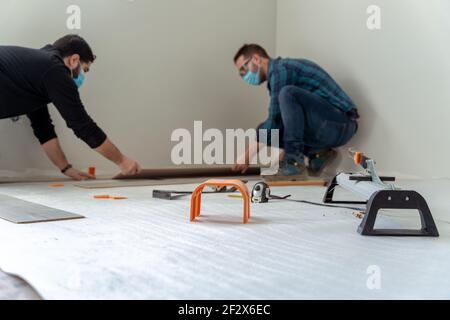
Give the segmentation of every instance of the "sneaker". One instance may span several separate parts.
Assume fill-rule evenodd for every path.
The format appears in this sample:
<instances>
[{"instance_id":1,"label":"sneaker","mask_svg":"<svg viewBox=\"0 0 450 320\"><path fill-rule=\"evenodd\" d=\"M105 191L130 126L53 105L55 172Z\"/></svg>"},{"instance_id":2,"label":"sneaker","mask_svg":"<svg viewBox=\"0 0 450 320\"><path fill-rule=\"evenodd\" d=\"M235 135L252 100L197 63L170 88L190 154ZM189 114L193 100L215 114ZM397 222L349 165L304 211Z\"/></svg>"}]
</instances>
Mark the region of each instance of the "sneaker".
<instances>
[{"instance_id":1,"label":"sneaker","mask_svg":"<svg viewBox=\"0 0 450 320\"><path fill-rule=\"evenodd\" d=\"M303 181L307 180L307 171L304 160L304 156L296 156L287 154L284 160L280 162L280 167L276 175L267 175L262 177L267 181Z\"/></svg>"},{"instance_id":2,"label":"sneaker","mask_svg":"<svg viewBox=\"0 0 450 320\"><path fill-rule=\"evenodd\" d=\"M335 150L331 149L327 149L327 150L322 151L308 157L309 159L308 170L308 174L312 176L317 177L322 175L325 168L331 164L337 157L337 153Z\"/></svg>"}]
</instances>

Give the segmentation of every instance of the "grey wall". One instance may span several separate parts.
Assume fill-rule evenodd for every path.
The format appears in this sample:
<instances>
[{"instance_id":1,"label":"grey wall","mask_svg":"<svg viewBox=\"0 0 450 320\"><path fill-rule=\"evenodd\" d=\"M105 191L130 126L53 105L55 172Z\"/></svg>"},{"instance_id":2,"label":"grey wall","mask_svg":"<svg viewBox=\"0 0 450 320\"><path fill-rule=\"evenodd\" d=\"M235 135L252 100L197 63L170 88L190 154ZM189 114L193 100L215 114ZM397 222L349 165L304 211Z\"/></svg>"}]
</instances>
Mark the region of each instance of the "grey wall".
<instances>
[{"instance_id":1,"label":"grey wall","mask_svg":"<svg viewBox=\"0 0 450 320\"><path fill-rule=\"evenodd\" d=\"M379 168L388 173L399 173L404 176L429 177L450 177L450 167L446 161L450 155L450 136L448 132L450 117L450 1L444 0L278 0L277 49L279 56L305 57L314 60L326 68L350 94L360 107L362 117L360 134L351 144L367 152L377 160ZM381 6L382 18L381 30L370 32L366 26L367 15L366 10L370 4ZM346 160L342 164L345 168L350 162Z\"/></svg>"},{"instance_id":2,"label":"grey wall","mask_svg":"<svg viewBox=\"0 0 450 320\"><path fill-rule=\"evenodd\" d=\"M0 44L11 44L39 48L72 31L66 28L66 8L74 3L82 8L82 29L76 32L85 37L91 44L98 58L87 77L86 85L81 90L86 107L92 116L124 152L137 159L146 167L168 166L170 162L170 135L175 128L193 128L193 120L204 120L204 127L229 128L252 128L263 118L267 103L267 98L264 89L250 90L237 76L232 61L233 54L242 43L250 41L259 42L275 52L276 14L276 0L270 0L88 0L1 0L0 5ZM28 121L24 119L20 124L13 124L8 120L0 120L0 176L31 175L53 169L33 137ZM115 168L88 148L72 134L56 112L52 112L60 139L70 161L80 168L95 165L102 171L115 172Z\"/></svg>"}]
</instances>

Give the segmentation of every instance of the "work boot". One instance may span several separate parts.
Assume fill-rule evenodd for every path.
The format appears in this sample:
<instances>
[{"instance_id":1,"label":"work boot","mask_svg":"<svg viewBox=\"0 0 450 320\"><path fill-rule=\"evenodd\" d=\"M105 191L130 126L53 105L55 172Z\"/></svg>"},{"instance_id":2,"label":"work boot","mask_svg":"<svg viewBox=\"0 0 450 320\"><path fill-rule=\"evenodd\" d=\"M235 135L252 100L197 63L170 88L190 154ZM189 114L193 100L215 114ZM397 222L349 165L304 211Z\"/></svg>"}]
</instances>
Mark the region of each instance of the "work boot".
<instances>
[{"instance_id":1,"label":"work boot","mask_svg":"<svg viewBox=\"0 0 450 320\"><path fill-rule=\"evenodd\" d=\"M308 173L309 175L314 177L318 177L322 175L326 167L330 165L337 157L337 153L335 150L331 149L327 149L314 154L310 156L308 156L309 161L308 168Z\"/></svg>"},{"instance_id":2,"label":"work boot","mask_svg":"<svg viewBox=\"0 0 450 320\"><path fill-rule=\"evenodd\" d=\"M286 154L285 159L280 162L280 166L277 175L267 175L262 177L267 181L303 181L307 180L307 170L305 165L304 156L302 155L294 155Z\"/></svg>"}]
</instances>

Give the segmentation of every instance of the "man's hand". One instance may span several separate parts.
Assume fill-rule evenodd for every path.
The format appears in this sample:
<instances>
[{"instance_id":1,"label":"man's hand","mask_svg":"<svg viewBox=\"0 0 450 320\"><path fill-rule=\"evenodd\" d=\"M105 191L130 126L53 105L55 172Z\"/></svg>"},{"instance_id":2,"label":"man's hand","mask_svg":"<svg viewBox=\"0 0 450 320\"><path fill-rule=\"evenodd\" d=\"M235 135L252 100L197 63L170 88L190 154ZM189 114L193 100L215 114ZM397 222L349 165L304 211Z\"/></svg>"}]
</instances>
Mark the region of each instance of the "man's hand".
<instances>
[{"instance_id":1,"label":"man's hand","mask_svg":"<svg viewBox=\"0 0 450 320\"><path fill-rule=\"evenodd\" d=\"M233 166L232 170L236 172L241 172L239 173L245 174L248 169L249 169L250 165L250 161L248 152L246 152L241 156L239 157L237 163Z\"/></svg>"},{"instance_id":2,"label":"man's hand","mask_svg":"<svg viewBox=\"0 0 450 320\"><path fill-rule=\"evenodd\" d=\"M258 153L259 149L263 147L263 145L255 141L255 142L251 143L246 151L238 158L237 162L238 163L233 166L232 170L236 172L240 172L244 175L246 173L250 166L250 162L255 156Z\"/></svg>"},{"instance_id":3,"label":"man's hand","mask_svg":"<svg viewBox=\"0 0 450 320\"><path fill-rule=\"evenodd\" d=\"M244 174L246 173L250 166L251 165L245 164L235 164L232 169L235 172L241 172L239 173Z\"/></svg>"},{"instance_id":4,"label":"man's hand","mask_svg":"<svg viewBox=\"0 0 450 320\"><path fill-rule=\"evenodd\" d=\"M142 170L141 166L134 160L122 154L118 148L108 139L100 146L95 150L102 155L116 164L120 169L122 174L128 176L137 174L141 172Z\"/></svg>"},{"instance_id":5,"label":"man's hand","mask_svg":"<svg viewBox=\"0 0 450 320\"><path fill-rule=\"evenodd\" d=\"M57 138L55 138L43 144L42 146L48 157L53 162L55 166L62 170L68 166L68 162L64 153L61 147ZM86 180L95 179L95 177L86 173L80 171L73 168L69 168L64 174L74 180L79 181Z\"/></svg>"},{"instance_id":6,"label":"man's hand","mask_svg":"<svg viewBox=\"0 0 450 320\"><path fill-rule=\"evenodd\" d=\"M125 156L123 156L123 157L119 164L119 167L123 175L134 175L140 173L142 170L141 166L134 160Z\"/></svg>"},{"instance_id":7,"label":"man's hand","mask_svg":"<svg viewBox=\"0 0 450 320\"><path fill-rule=\"evenodd\" d=\"M74 180L79 181L90 180L95 179L95 176L93 176L89 174L78 170L73 168L69 168L64 174Z\"/></svg>"}]
</instances>

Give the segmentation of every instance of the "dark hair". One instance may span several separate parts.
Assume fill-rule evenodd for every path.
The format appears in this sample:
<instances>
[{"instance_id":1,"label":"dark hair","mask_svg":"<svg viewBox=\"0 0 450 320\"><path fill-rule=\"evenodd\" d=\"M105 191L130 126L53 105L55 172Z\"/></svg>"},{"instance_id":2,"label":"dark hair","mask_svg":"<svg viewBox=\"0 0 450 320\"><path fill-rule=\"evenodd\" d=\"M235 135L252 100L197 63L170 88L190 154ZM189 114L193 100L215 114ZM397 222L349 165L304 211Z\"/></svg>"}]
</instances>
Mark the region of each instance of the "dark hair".
<instances>
[{"instance_id":1,"label":"dark hair","mask_svg":"<svg viewBox=\"0 0 450 320\"><path fill-rule=\"evenodd\" d=\"M91 48L87 42L81 37L77 35L67 35L57 40L53 45L53 46L57 48L63 58L76 54L80 56L80 61L87 63L95 61L96 57L93 53Z\"/></svg>"},{"instance_id":2,"label":"dark hair","mask_svg":"<svg viewBox=\"0 0 450 320\"><path fill-rule=\"evenodd\" d=\"M270 57L267 52L264 48L257 44L245 44L239 49L234 58L234 60L235 64L237 60L242 56L246 59L250 58L252 55L257 54L262 57L265 58L269 59Z\"/></svg>"}]
</instances>

